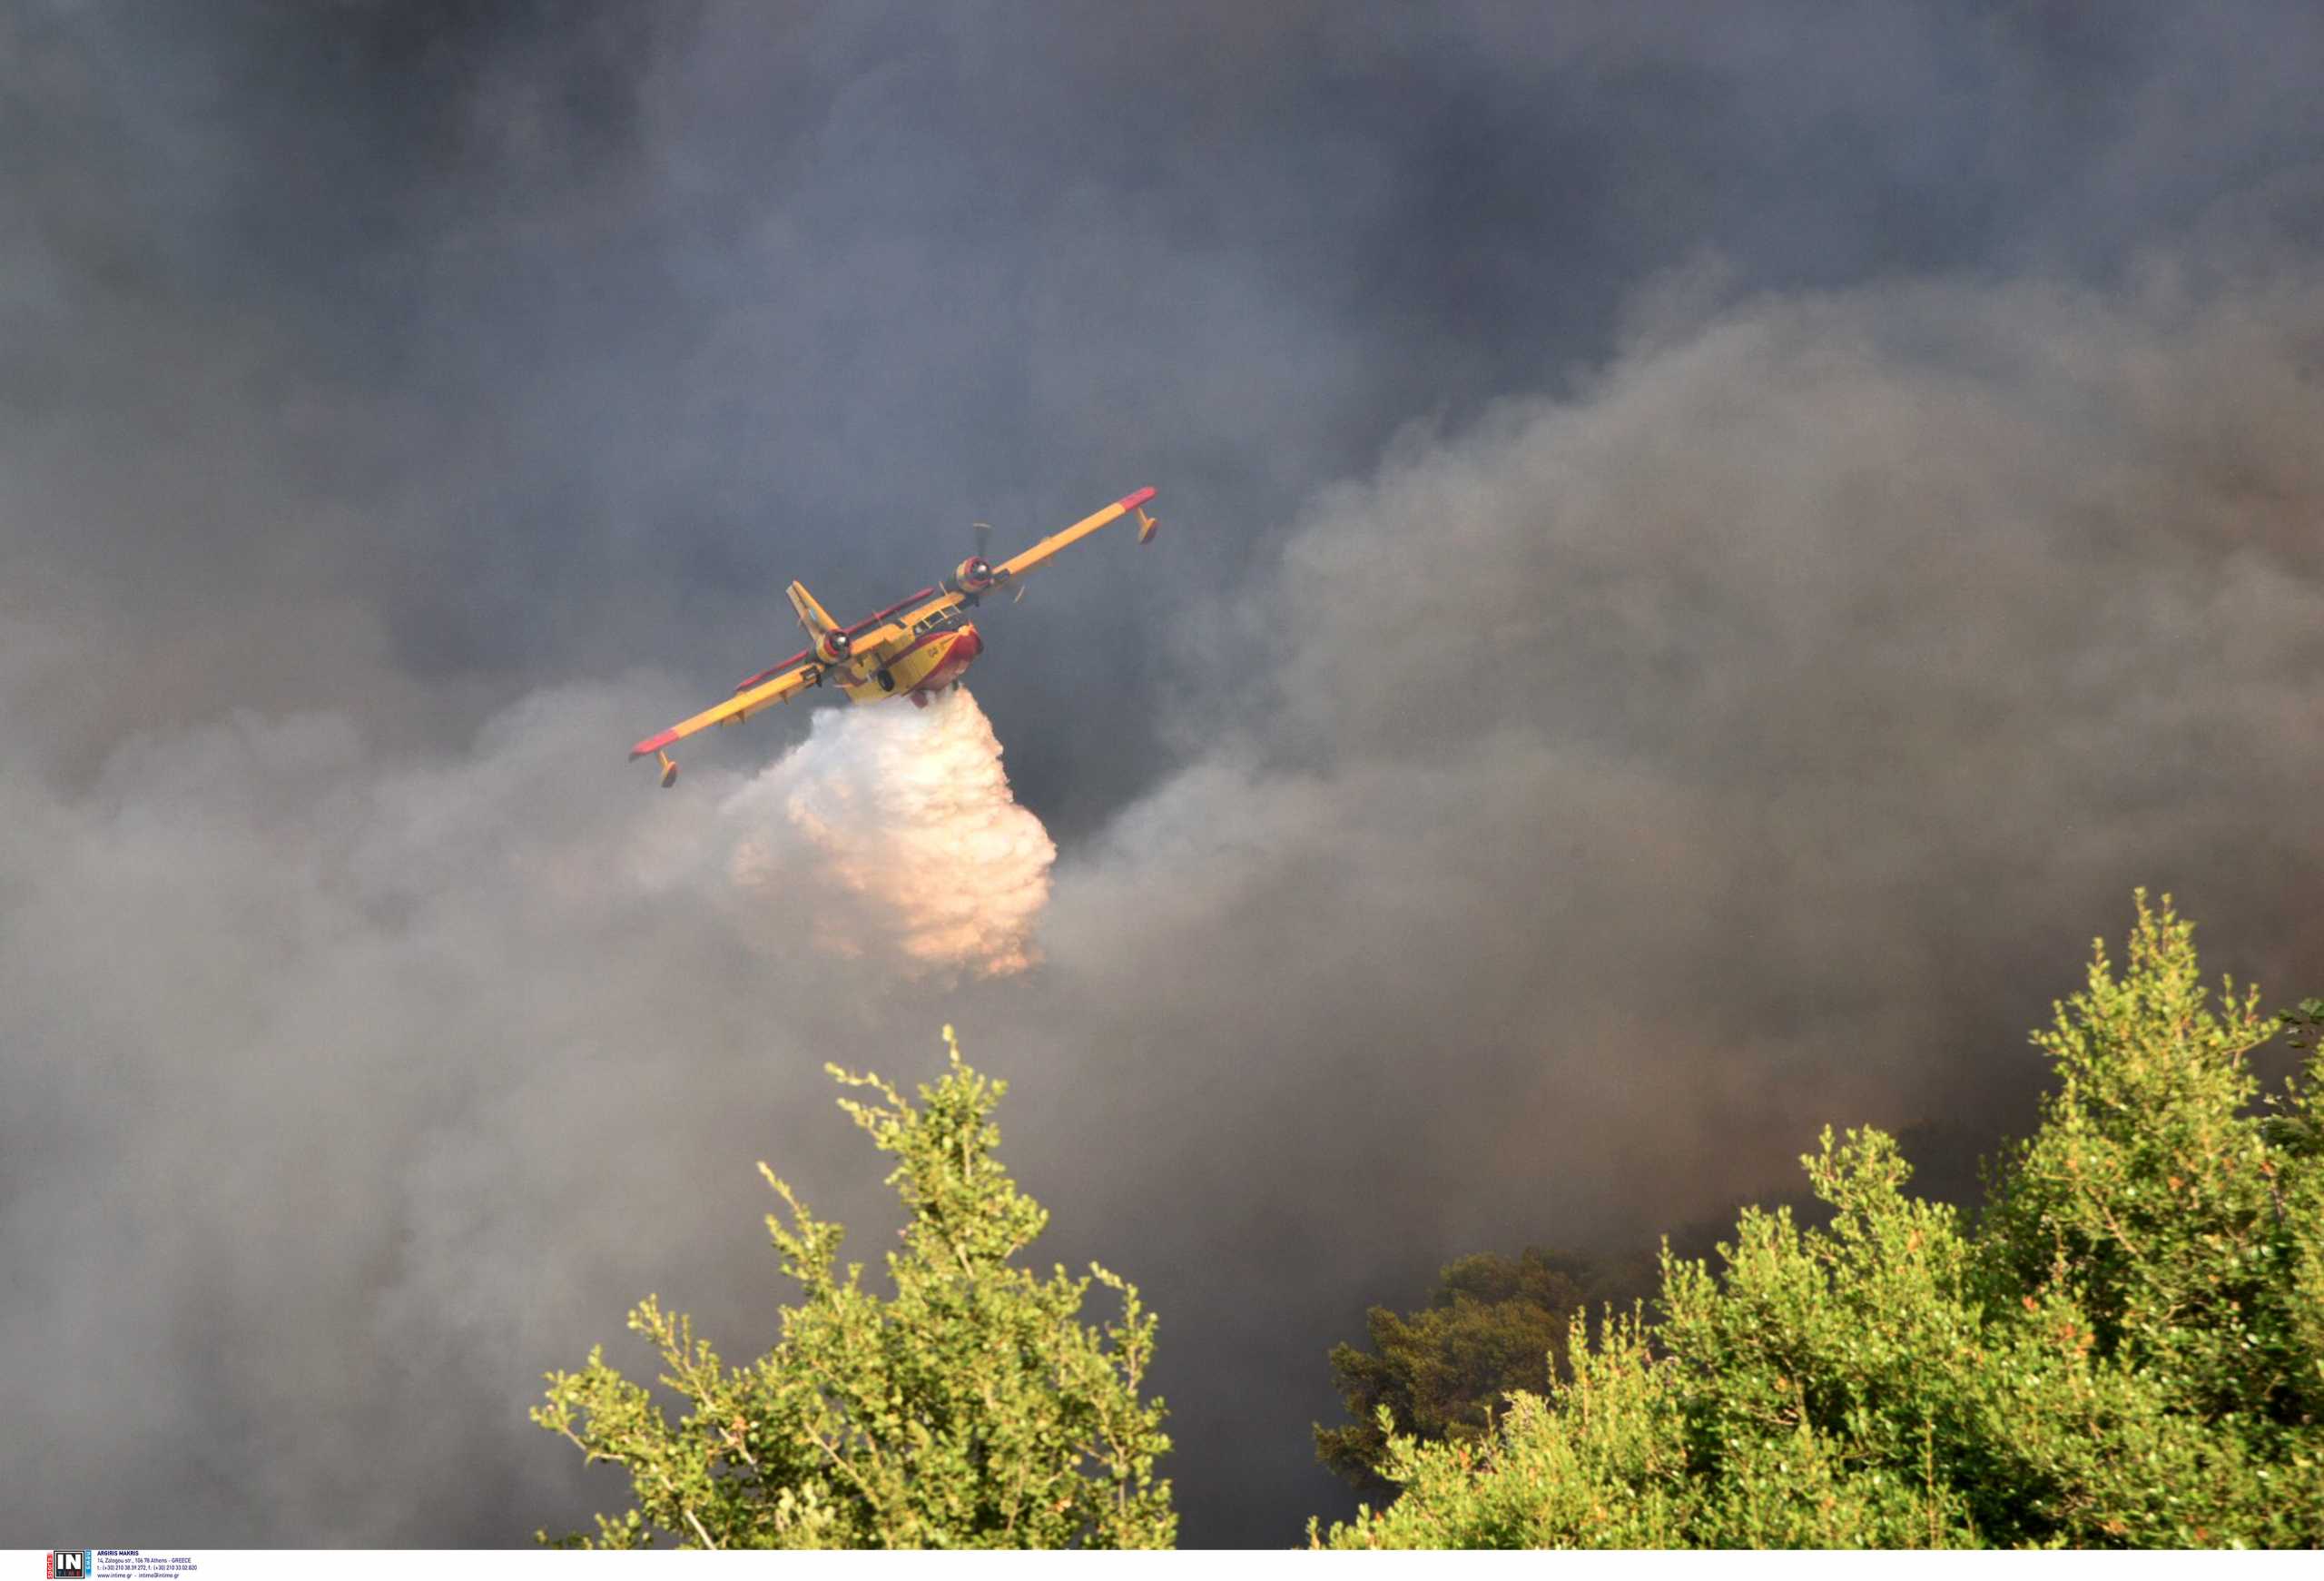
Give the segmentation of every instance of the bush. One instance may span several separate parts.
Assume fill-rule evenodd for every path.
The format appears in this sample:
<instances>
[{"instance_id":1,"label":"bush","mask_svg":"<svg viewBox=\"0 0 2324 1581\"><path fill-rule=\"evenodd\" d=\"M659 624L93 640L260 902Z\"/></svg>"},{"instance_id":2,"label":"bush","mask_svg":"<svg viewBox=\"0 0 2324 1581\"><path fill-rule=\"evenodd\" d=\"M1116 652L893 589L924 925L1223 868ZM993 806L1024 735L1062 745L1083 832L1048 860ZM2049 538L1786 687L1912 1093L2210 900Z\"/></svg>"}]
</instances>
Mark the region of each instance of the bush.
<instances>
[{"instance_id":1,"label":"bush","mask_svg":"<svg viewBox=\"0 0 2324 1581\"><path fill-rule=\"evenodd\" d=\"M1019 1191L994 1155L1000 1135L990 1117L1007 1087L963 1064L949 1027L950 1070L913 1104L881 1078L830 1070L846 1086L872 1089L881 1102L840 1102L881 1151L900 1160L890 1178L911 1214L901 1250L887 1257L892 1299L863 1289L861 1263L834 1270L843 1229L817 1220L763 1163L759 1167L790 1213L767 1219L785 1271L803 1286L803 1304L783 1309L781 1340L755 1363L729 1370L684 1316L666 1316L652 1296L631 1313L628 1325L660 1351L664 1383L690 1404L674 1427L646 1388L622 1377L594 1349L581 1372L548 1374L547 1402L531 1418L630 1475L635 1507L560 1546L641 1547L661 1539L704 1547L1168 1547L1176 1533L1168 1484L1153 1474L1167 1447L1162 1401L1138 1398L1153 1349L1154 1323L1132 1286L1098 1266L1078 1280L1059 1267L1044 1280L1012 1261L1046 1227L1047 1212ZM1093 1280L1120 1295L1122 1317L1101 1331L1080 1323L1078 1310Z\"/></svg>"},{"instance_id":2,"label":"bush","mask_svg":"<svg viewBox=\"0 0 2324 1581\"><path fill-rule=\"evenodd\" d=\"M2036 1039L2059 1077L2034 1136L2004 1153L1974 1234L1952 1208L1907 1196L1908 1166L1880 1131L1830 1132L1803 1162L1831 1223L1805 1230L1787 1212L1744 1211L1718 1270L1663 1252L1658 1320L1635 1310L1590 1339L1578 1318L1569 1343L1573 1375L1541 1396L1519 1395L1492 1436L1472 1445L1393 1439L1386 1467L1402 1497L1328 1533L1331 1546L1828 1546L2319 1545L2324 1529L2324 1171L2318 1162L2319 1052L2307 1036L2306 1078L2262 1107L2245 1059L2275 1028L2230 983L2214 1007L2201 984L2191 924L2140 894L2126 969L2118 976L2100 946L2084 986Z\"/></svg>"}]
</instances>

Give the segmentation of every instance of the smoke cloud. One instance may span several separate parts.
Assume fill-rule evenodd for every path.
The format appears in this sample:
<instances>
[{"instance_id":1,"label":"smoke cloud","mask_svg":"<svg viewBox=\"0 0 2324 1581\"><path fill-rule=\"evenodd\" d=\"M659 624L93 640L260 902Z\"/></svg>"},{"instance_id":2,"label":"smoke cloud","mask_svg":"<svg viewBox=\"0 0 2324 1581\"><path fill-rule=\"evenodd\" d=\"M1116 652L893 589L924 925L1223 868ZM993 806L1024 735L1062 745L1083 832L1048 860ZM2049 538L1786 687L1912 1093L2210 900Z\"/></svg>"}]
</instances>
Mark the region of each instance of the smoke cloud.
<instances>
[{"instance_id":1,"label":"smoke cloud","mask_svg":"<svg viewBox=\"0 0 2324 1581\"><path fill-rule=\"evenodd\" d=\"M740 1359L770 1341L784 1289L759 1234L766 1157L875 1264L894 1206L822 1072L827 1059L917 1080L953 1023L971 1060L1009 1080L1002 1156L1054 1215L1042 1255L1118 1268L1153 1304L1187 1542L1282 1545L1345 1496L1308 1457L1306 1423L1335 1413L1324 1351L1458 1254L1535 1241L1627 1251L1797 1179L1794 1158L1825 1122L1909 1129L1940 1191L2031 1112L2034 1026L2140 884L2177 892L2211 962L2287 998L2322 990L2324 157L2313 4L1599 7L1144 7L348 5L16 6L0 17L0 1537L39 1543L503 1545L619 1505L622 1487L523 1420L542 1373L598 1343L640 1371L620 1314L651 1290ZM694 744L672 794L621 749L797 643L779 589L799 576L835 611L866 612L956 562L980 519L1010 548L1151 482L1167 523L1150 550L1098 539L983 616L978 698L943 709L792 707Z\"/></svg>"}]
</instances>

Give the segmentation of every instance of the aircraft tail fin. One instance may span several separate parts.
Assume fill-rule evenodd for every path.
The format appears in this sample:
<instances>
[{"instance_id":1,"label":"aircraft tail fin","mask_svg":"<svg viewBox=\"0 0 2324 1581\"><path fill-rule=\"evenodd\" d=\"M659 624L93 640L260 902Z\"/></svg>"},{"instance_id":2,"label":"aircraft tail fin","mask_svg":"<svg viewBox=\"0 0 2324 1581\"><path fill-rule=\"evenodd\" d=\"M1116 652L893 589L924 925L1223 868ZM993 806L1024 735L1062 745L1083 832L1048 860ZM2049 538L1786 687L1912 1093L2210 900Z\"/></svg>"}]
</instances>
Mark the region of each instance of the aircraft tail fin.
<instances>
[{"instance_id":1,"label":"aircraft tail fin","mask_svg":"<svg viewBox=\"0 0 2324 1581\"><path fill-rule=\"evenodd\" d=\"M802 625L811 637L818 639L839 628L838 625L802 583L794 580L788 586L788 595Z\"/></svg>"}]
</instances>

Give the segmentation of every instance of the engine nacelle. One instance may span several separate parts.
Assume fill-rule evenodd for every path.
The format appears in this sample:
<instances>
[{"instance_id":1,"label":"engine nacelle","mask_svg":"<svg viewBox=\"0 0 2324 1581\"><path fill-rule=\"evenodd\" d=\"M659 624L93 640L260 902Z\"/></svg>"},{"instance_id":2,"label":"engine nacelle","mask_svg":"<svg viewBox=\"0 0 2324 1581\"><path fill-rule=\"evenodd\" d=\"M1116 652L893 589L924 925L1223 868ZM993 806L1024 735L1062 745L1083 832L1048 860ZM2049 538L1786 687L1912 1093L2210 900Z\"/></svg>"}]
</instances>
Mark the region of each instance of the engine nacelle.
<instances>
[{"instance_id":1,"label":"engine nacelle","mask_svg":"<svg viewBox=\"0 0 2324 1581\"><path fill-rule=\"evenodd\" d=\"M978 593L991 588L994 579L991 567L982 556L973 556L959 564L955 570L954 582L962 592Z\"/></svg>"},{"instance_id":2,"label":"engine nacelle","mask_svg":"<svg viewBox=\"0 0 2324 1581\"><path fill-rule=\"evenodd\" d=\"M815 641L815 650L818 657L823 663L833 665L842 663L849 657L852 648L851 639L845 631L834 629L819 634Z\"/></svg>"}]
</instances>

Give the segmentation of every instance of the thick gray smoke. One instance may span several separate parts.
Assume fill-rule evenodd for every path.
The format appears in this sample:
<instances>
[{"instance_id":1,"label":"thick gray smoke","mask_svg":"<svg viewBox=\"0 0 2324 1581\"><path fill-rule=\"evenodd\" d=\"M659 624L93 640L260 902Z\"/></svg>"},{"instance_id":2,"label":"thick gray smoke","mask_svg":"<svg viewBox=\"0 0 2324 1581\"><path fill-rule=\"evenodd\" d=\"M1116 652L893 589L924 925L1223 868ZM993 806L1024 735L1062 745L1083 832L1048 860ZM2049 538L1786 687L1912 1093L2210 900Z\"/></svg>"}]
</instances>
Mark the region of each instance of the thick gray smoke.
<instances>
[{"instance_id":1,"label":"thick gray smoke","mask_svg":"<svg viewBox=\"0 0 2324 1581\"><path fill-rule=\"evenodd\" d=\"M2178 892L2212 962L2288 998L2324 990L2324 139L2310 81L2324 27L2313 9L1973 7L1631 8L1594 20L1444 7L1391 25L1340 6L1055 14L707 5L476 17L452 8L56 7L0 21L0 1529L12 1542L504 1544L623 1497L523 1418L540 1375L598 1341L637 1371L620 1314L654 1290L739 1359L768 1340L783 1289L759 1236L764 1156L872 1258L893 1221L878 1161L829 1105L826 1059L917 1079L955 1022L970 1059L1010 1079L1002 1153L1057 1218L1044 1254L1118 1267L1155 1304L1188 1540L1284 1544L1341 1495L1307 1460L1306 1422L1334 1410L1323 1354L1453 1255L1531 1241L1627 1250L1796 1180L1792 1159L1827 1120L1907 1129L1955 1191L1967 1157L2025 1119L2041 1069L2023 1041L2140 884ZM794 644L778 589L793 575L856 613L939 573L980 517L1025 539L1151 481L1168 525L1149 551L1098 540L980 619L980 707L782 712L697 745L670 795L619 749Z\"/></svg>"}]
</instances>

